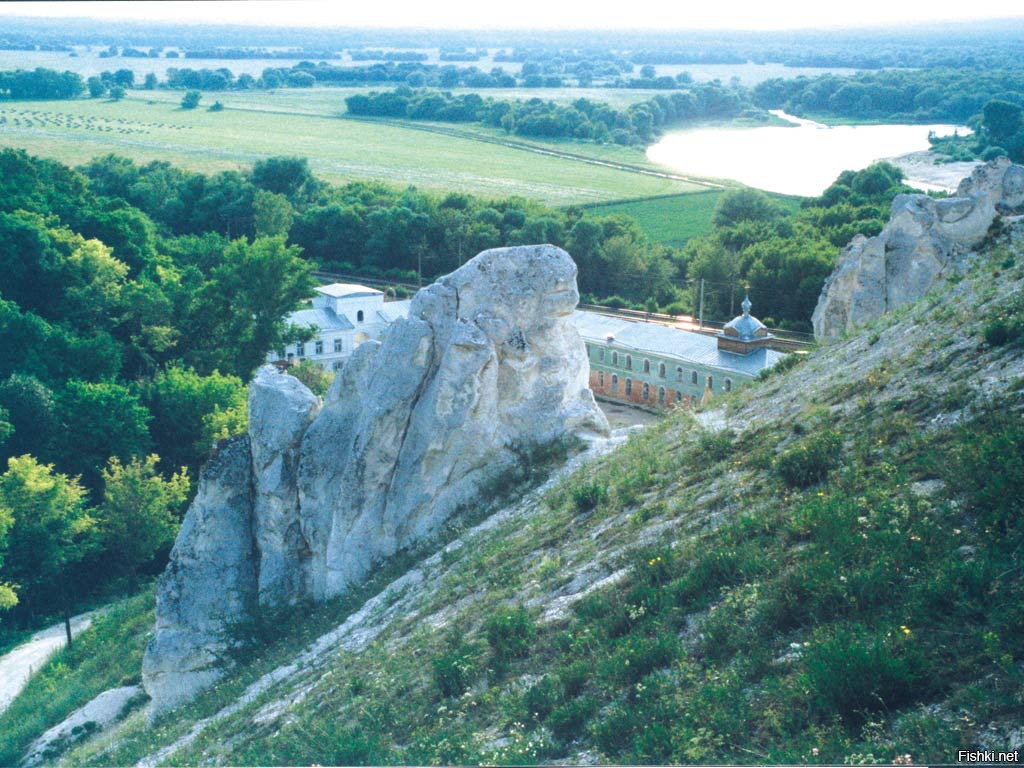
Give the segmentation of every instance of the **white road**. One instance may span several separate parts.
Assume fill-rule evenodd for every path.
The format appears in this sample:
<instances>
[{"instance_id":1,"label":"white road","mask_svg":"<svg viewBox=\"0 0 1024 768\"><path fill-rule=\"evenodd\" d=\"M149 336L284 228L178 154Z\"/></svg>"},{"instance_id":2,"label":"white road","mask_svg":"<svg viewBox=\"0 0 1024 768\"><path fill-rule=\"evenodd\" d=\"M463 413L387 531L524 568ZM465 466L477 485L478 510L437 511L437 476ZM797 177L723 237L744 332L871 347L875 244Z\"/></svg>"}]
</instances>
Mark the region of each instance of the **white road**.
<instances>
[{"instance_id":1,"label":"white road","mask_svg":"<svg viewBox=\"0 0 1024 768\"><path fill-rule=\"evenodd\" d=\"M0 712L4 711L27 684L32 674L38 671L52 653L66 644L65 624L62 622L34 634L30 640L0 657ZM72 636L76 635L91 625L93 611L71 618Z\"/></svg>"}]
</instances>

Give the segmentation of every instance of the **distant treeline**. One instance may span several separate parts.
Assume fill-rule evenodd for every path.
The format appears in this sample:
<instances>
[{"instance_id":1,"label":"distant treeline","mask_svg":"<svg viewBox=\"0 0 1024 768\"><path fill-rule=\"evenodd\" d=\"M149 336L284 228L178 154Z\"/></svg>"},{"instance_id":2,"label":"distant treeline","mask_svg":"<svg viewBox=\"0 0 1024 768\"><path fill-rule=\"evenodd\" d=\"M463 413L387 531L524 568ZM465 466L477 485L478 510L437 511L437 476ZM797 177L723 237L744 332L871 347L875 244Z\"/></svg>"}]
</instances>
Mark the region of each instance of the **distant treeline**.
<instances>
[{"instance_id":1,"label":"distant treeline","mask_svg":"<svg viewBox=\"0 0 1024 768\"><path fill-rule=\"evenodd\" d=\"M482 97L477 94L453 95L447 92L401 88L391 91L352 95L345 100L349 113L360 116L389 117L448 122L480 122L522 136L583 139L627 145L650 142L664 126L686 120L733 117L741 113L748 104L742 94L715 83L691 84L687 91L661 95L619 110L607 104L582 98L566 105L536 98L527 100L502 100Z\"/></svg>"},{"instance_id":2,"label":"distant treeline","mask_svg":"<svg viewBox=\"0 0 1024 768\"><path fill-rule=\"evenodd\" d=\"M752 89L752 100L755 105L769 109L782 109L796 115L826 115L856 119L876 119L919 122L934 121L964 122L980 113L985 104L994 98L1024 105L1024 70L933 70L890 70L879 72L862 72L850 77L829 75L813 78L773 79L762 82Z\"/></svg>"},{"instance_id":3,"label":"distant treeline","mask_svg":"<svg viewBox=\"0 0 1024 768\"><path fill-rule=\"evenodd\" d=\"M862 70L889 67L934 68L1024 68L1021 46L1024 24L1020 19L908 24L893 28L764 31L722 30L588 30L584 36L577 30L533 30L483 29L472 30L408 29L378 30L324 27L304 29L262 28L249 25L205 25L141 22L112 25L106 20L31 19L7 17L0 33L0 48L16 49L65 50L74 45L152 47L186 50L258 49L321 52L370 49L391 50L494 50L515 52L509 60L542 62L622 57L638 65L649 63L775 62L791 66L848 67ZM517 56L521 51L530 51L527 57Z\"/></svg>"},{"instance_id":4,"label":"distant treeline","mask_svg":"<svg viewBox=\"0 0 1024 768\"><path fill-rule=\"evenodd\" d=\"M420 51L388 51L369 49L357 50L350 51L350 57L355 61L396 61L417 62L426 61L429 57L427 54Z\"/></svg>"},{"instance_id":5,"label":"distant treeline","mask_svg":"<svg viewBox=\"0 0 1024 768\"><path fill-rule=\"evenodd\" d=\"M81 76L72 72L59 72L49 69L37 68L33 70L0 71L0 99L73 99L85 91L85 84Z\"/></svg>"},{"instance_id":6,"label":"distant treeline","mask_svg":"<svg viewBox=\"0 0 1024 768\"><path fill-rule=\"evenodd\" d=\"M297 59L341 59L340 53L333 51L301 50L274 50L243 48L212 48L210 49L189 49L184 51L183 56L190 59Z\"/></svg>"}]
</instances>

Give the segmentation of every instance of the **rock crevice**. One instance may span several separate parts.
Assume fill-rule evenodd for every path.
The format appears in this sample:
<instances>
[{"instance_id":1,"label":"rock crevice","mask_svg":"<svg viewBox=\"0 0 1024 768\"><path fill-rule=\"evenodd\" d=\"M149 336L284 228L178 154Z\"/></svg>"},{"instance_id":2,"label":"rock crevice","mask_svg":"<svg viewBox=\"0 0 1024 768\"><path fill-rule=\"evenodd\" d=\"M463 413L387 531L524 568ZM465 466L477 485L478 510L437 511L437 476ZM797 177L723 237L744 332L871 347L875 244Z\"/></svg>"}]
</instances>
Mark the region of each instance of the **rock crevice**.
<instances>
[{"instance_id":1,"label":"rock crevice","mask_svg":"<svg viewBox=\"0 0 1024 768\"><path fill-rule=\"evenodd\" d=\"M327 599L366 579L377 563L431 534L517 463L522 446L550 443L570 434L608 434L608 424L589 391L586 349L569 319L578 301L575 264L565 252L550 245L488 250L414 297L408 318L395 322L381 342L363 342L338 374L322 402L294 378L269 366L259 370L249 390L250 434L224 443L203 469L199 487L158 588L157 631L144 659L143 680L157 716L190 698L220 677L231 624L252 616L258 607Z\"/></svg>"}]
</instances>

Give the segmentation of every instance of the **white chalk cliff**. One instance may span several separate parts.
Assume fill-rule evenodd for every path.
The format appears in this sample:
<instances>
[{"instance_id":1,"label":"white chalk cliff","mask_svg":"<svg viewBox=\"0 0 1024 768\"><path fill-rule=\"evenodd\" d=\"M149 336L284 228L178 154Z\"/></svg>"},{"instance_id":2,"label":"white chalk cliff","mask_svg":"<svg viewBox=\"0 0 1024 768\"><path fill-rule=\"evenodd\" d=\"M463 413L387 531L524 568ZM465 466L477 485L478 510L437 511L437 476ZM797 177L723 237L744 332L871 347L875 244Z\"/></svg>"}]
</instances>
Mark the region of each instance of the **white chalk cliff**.
<instances>
[{"instance_id":1,"label":"white chalk cliff","mask_svg":"<svg viewBox=\"0 0 1024 768\"><path fill-rule=\"evenodd\" d=\"M950 275L961 274L967 269L973 253L981 244L999 215L1010 217L1024 213L1024 168L1001 158L976 169L972 175L962 181L954 197L938 199L922 194L901 194L893 200L890 220L879 235L869 238L859 235L841 252L832 275L826 280L812 318L816 338L825 341L836 339L857 327L918 299L943 284Z\"/></svg>"},{"instance_id":2,"label":"white chalk cliff","mask_svg":"<svg viewBox=\"0 0 1024 768\"><path fill-rule=\"evenodd\" d=\"M249 390L249 434L222 443L202 471L199 487L157 589L157 630L143 661L143 681L157 716L190 699L221 676L232 623L251 617L258 607L329 598L366 579L378 562L429 536L517 464L525 448L575 434L606 434L609 428L588 387L589 371L585 347L569 319L578 301L575 264L563 250L547 245L488 250L415 296L408 318L395 322L381 342L362 343L337 376L322 403L296 379L269 366L259 370Z\"/></svg>"}]
</instances>

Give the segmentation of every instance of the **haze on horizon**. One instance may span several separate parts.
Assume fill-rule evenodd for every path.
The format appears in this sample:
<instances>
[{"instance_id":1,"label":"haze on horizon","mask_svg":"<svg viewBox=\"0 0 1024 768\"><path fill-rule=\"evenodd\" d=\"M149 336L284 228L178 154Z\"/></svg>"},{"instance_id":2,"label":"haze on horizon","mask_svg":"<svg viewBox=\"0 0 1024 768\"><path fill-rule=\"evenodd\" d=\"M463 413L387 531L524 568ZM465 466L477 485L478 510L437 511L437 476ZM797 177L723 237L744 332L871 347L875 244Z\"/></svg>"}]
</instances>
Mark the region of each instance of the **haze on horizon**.
<instances>
[{"instance_id":1,"label":"haze on horizon","mask_svg":"<svg viewBox=\"0 0 1024 768\"><path fill-rule=\"evenodd\" d=\"M647 0L637 3L598 6L587 0L565 0L557 4L546 0L521 0L515 4L483 4L470 0L440 0L427 4L417 0L395 0L374 4L340 4L318 0L264 0L188 2L143 0L134 2L16 2L0 4L0 17L14 16L251 25L275 27L415 27L449 29L495 28L522 29L702 29L775 30L820 28L881 27L907 24L1009 18L1024 18L1018 0L991 0L983 5L964 3L960 0L905 0L898 4L883 0L864 0L855 4L828 4L815 0L782 0L767 5L756 0L733 0L727 3L673 5Z\"/></svg>"}]
</instances>

